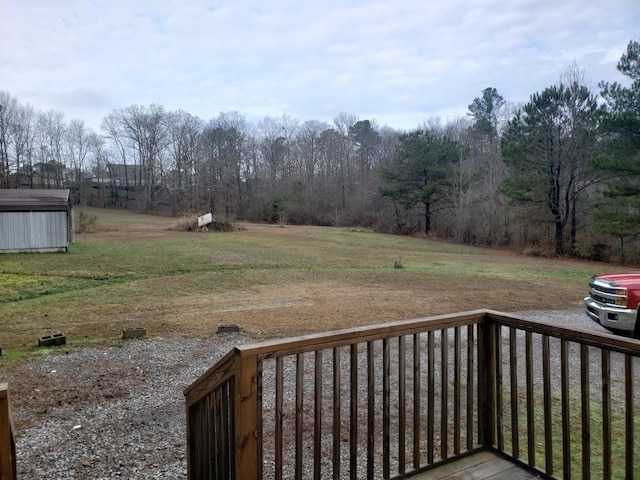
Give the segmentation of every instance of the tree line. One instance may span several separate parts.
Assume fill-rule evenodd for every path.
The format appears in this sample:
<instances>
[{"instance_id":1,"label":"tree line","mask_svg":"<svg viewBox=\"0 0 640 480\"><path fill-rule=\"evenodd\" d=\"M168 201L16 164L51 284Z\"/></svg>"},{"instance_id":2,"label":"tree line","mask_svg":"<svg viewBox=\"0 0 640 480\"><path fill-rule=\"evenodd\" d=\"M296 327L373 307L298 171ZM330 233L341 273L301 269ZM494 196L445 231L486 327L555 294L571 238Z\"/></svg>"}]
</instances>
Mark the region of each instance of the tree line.
<instances>
[{"instance_id":1,"label":"tree line","mask_svg":"<svg viewBox=\"0 0 640 480\"><path fill-rule=\"evenodd\" d=\"M629 80L628 84L602 82L594 89L576 64L569 67L557 83L531 95L529 101L518 106L506 101L494 87L487 88L469 104L467 116L446 122L432 118L413 131L400 131L342 112L329 123L316 120L300 121L285 114L250 124L239 112L223 112L207 122L185 111L168 111L160 105L134 105L113 111L102 120L100 133L94 132L80 120L67 121L59 111L42 112L22 103L7 92L0 91L0 188L71 188L76 204L130 208L175 215L209 212L238 219L299 224L357 226L404 234L423 234L464 243L520 249L532 255L558 254L605 260L640 260L637 238L640 231L640 43L631 40L616 67Z\"/></svg>"}]
</instances>

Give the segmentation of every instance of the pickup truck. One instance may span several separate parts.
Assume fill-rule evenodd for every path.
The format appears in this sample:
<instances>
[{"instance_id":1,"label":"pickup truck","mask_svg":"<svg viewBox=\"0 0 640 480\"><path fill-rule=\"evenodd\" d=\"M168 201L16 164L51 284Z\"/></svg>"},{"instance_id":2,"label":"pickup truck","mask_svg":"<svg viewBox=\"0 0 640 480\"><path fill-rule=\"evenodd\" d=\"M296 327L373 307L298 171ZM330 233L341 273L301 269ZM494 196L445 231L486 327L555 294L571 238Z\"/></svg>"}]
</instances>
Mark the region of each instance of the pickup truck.
<instances>
[{"instance_id":1,"label":"pickup truck","mask_svg":"<svg viewBox=\"0 0 640 480\"><path fill-rule=\"evenodd\" d=\"M610 274L594 276L589 280L589 295L584 300L587 315L593 320L600 323L603 327L629 335L635 338L640 338L640 322L637 322L640 300L640 273L627 273L625 274Z\"/></svg>"}]
</instances>

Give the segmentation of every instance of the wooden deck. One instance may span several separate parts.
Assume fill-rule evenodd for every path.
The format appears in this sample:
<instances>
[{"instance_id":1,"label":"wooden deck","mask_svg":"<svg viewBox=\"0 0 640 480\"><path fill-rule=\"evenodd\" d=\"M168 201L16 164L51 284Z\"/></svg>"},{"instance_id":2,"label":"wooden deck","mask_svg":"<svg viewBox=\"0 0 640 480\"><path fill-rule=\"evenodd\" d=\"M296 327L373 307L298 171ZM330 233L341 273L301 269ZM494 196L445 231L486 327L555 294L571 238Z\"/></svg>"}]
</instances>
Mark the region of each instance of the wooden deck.
<instances>
[{"instance_id":1,"label":"wooden deck","mask_svg":"<svg viewBox=\"0 0 640 480\"><path fill-rule=\"evenodd\" d=\"M640 478L640 394L640 341L602 333L583 332L488 310L477 311L360 327L236 347L185 390L187 413L187 460L189 480L217 478L228 480L355 478L422 479L500 479Z\"/></svg>"},{"instance_id":2,"label":"wooden deck","mask_svg":"<svg viewBox=\"0 0 640 480\"><path fill-rule=\"evenodd\" d=\"M530 470L520 466L490 451L482 451L471 455L463 457L430 470L414 476L408 477L412 480L523 480L540 478L539 474L534 473Z\"/></svg>"}]
</instances>

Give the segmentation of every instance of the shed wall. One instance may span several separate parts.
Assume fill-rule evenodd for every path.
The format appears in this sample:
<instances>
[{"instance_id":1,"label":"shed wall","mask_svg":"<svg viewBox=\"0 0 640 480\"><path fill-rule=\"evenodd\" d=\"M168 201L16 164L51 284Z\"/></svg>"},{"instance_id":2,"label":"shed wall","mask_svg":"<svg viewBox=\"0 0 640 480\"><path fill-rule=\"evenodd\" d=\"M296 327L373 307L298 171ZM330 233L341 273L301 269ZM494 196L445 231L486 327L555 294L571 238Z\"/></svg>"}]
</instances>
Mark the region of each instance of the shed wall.
<instances>
[{"instance_id":1,"label":"shed wall","mask_svg":"<svg viewBox=\"0 0 640 480\"><path fill-rule=\"evenodd\" d=\"M45 212L0 212L0 251L45 251L66 250L68 243L68 226L67 211L47 211Z\"/></svg>"}]
</instances>

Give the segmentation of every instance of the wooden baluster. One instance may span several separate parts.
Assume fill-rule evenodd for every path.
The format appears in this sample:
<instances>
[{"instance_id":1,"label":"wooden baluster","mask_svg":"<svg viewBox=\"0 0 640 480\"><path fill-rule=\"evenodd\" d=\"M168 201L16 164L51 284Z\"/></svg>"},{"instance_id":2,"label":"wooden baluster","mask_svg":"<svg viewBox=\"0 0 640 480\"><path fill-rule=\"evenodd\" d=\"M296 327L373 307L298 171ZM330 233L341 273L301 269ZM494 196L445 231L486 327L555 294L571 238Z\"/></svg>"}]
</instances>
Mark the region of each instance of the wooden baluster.
<instances>
[{"instance_id":1,"label":"wooden baluster","mask_svg":"<svg viewBox=\"0 0 640 480\"><path fill-rule=\"evenodd\" d=\"M475 325L468 325L467 328L467 406L467 416L466 420L467 424L467 450L474 448L474 413L475 377L476 373L475 368L475 351L474 347L475 339L474 331Z\"/></svg>"},{"instance_id":2,"label":"wooden baluster","mask_svg":"<svg viewBox=\"0 0 640 480\"><path fill-rule=\"evenodd\" d=\"M389 478L390 474L390 388L390 340L384 337L383 342L383 425L383 478Z\"/></svg>"},{"instance_id":3,"label":"wooden baluster","mask_svg":"<svg viewBox=\"0 0 640 480\"><path fill-rule=\"evenodd\" d=\"M333 441L333 480L340 480L341 452L341 361L340 348L333 348Z\"/></svg>"},{"instance_id":4,"label":"wooden baluster","mask_svg":"<svg viewBox=\"0 0 640 480\"><path fill-rule=\"evenodd\" d=\"M552 405L551 388L550 357L550 350L549 337L546 335L542 335L542 351L543 373L543 402L545 449L545 472L549 475L553 475L554 468L553 463L553 449L552 416L551 409Z\"/></svg>"},{"instance_id":5,"label":"wooden baluster","mask_svg":"<svg viewBox=\"0 0 640 480\"><path fill-rule=\"evenodd\" d=\"M497 447L499 451L504 452L504 398L502 356L502 327L499 325L495 325L493 330L495 338L494 340L495 352L495 386L496 390L495 394L496 404L496 413L495 417L496 421L497 441Z\"/></svg>"},{"instance_id":6,"label":"wooden baluster","mask_svg":"<svg viewBox=\"0 0 640 480\"><path fill-rule=\"evenodd\" d=\"M283 419L284 415L283 408L284 370L282 357L276 358L275 371L275 438L274 440L275 444L274 448L275 452L275 480L283 480Z\"/></svg>"},{"instance_id":7,"label":"wooden baluster","mask_svg":"<svg viewBox=\"0 0 640 480\"><path fill-rule=\"evenodd\" d=\"M518 399L517 350L517 332L514 327L510 327L509 332L510 378L511 419L512 446L513 458L520 458L519 445L519 422Z\"/></svg>"},{"instance_id":8,"label":"wooden baluster","mask_svg":"<svg viewBox=\"0 0 640 480\"><path fill-rule=\"evenodd\" d=\"M350 380L351 384L350 393L350 476L351 480L357 480L358 436L358 345L353 343L350 347Z\"/></svg>"},{"instance_id":9,"label":"wooden baluster","mask_svg":"<svg viewBox=\"0 0 640 480\"><path fill-rule=\"evenodd\" d=\"M571 479L571 442L570 429L571 425L570 418L569 376L569 342L563 339L561 341L561 401L562 423L563 462L563 478L567 479Z\"/></svg>"},{"instance_id":10,"label":"wooden baluster","mask_svg":"<svg viewBox=\"0 0 640 480\"><path fill-rule=\"evenodd\" d=\"M591 429L590 424L591 420L590 405L590 380L589 351L589 347L583 344L581 347L581 354L580 358L581 372L580 376L581 380L581 410L582 432L582 474L583 480L589 480L591 469Z\"/></svg>"},{"instance_id":11,"label":"wooden baluster","mask_svg":"<svg viewBox=\"0 0 640 480\"><path fill-rule=\"evenodd\" d=\"M417 470L420 466L420 443L421 437L420 433L421 427L421 363L420 340L420 334L414 334L413 337L413 395L413 468Z\"/></svg>"},{"instance_id":12,"label":"wooden baluster","mask_svg":"<svg viewBox=\"0 0 640 480\"><path fill-rule=\"evenodd\" d=\"M634 475L634 389L633 366L633 357L625 353L625 435L626 439L625 444L625 479L633 479Z\"/></svg>"},{"instance_id":13,"label":"wooden baluster","mask_svg":"<svg viewBox=\"0 0 640 480\"><path fill-rule=\"evenodd\" d=\"M323 355L321 350L315 352L315 370L314 407L314 478L319 479L321 478L321 467L322 451L321 447L322 439L322 359Z\"/></svg>"},{"instance_id":14,"label":"wooden baluster","mask_svg":"<svg viewBox=\"0 0 640 480\"><path fill-rule=\"evenodd\" d=\"M449 389L448 382L448 329L440 329L441 339L441 417L440 422L441 432L440 445L441 443L440 453L440 457L444 459L448 458L448 435L449 431L448 424L448 393Z\"/></svg>"},{"instance_id":15,"label":"wooden baluster","mask_svg":"<svg viewBox=\"0 0 640 480\"><path fill-rule=\"evenodd\" d=\"M406 345L405 336L398 337L398 421L399 428L398 435L398 472L404 475L406 468L406 434L405 436L406 428Z\"/></svg>"},{"instance_id":16,"label":"wooden baluster","mask_svg":"<svg viewBox=\"0 0 640 480\"><path fill-rule=\"evenodd\" d=\"M296 355L296 396L295 394L296 402L295 441L295 480L302 480L303 476L303 443L304 421L304 394L303 390L304 382L304 354L300 353Z\"/></svg>"},{"instance_id":17,"label":"wooden baluster","mask_svg":"<svg viewBox=\"0 0 640 480\"><path fill-rule=\"evenodd\" d=\"M603 435L603 473L602 477L606 480L611 479L612 470L611 421L611 395L610 372L610 351L603 349L601 352L601 359L602 365L601 369L602 383L602 413Z\"/></svg>"},{"instance_id":18,"label":"wooden baluster","mask_svg":"<svg viewBox=\"0 0 640 480\"><path fill-rule=\"evenodd\" d=\"M460 327L455 327L454 332L454 433L454 454L459 456L461 449L461 369L461 342Z\"/></svg>"},{"instance_id":19,"label":"wooden baluster","mask_svg":"<svg viewBox=\"0 0 640 480\"><path fill-rule=\"evenodd\" d=\"M528 442L527 446L528 460L528 464L532 467L536 466L536 441L535 418L535 399L533 375L533 346L532 333L528 330L525 334L525 349L526 393L527 427L527 436Z\"/></svg>"},{"instance_id":20,"label":"wooden baluster","mask_svg":"<svg viewBox=\"0 0 640 480\"><path fill-rule=\"evenodd\" d=\"M434 463L435 435L435 404L434 406L435 397L434 350L434 335L433 331L428 331L427 362L428 369L427 374L428 389L427 394L427 448L428 464Z\"/></svg>"},{"instance_id":21,"label":"wooden baluster","mask_svg":"<svg viewBox=\"0 0 640 480\"><path fill-rule=\"evenodd\" d=\"M375 417L376 413L375 408L375 379L374 342L367 342L367 429L367 478L373 478L374 473L375 453L374 445L375 429Z\"/></svg>"}]
</instances>

